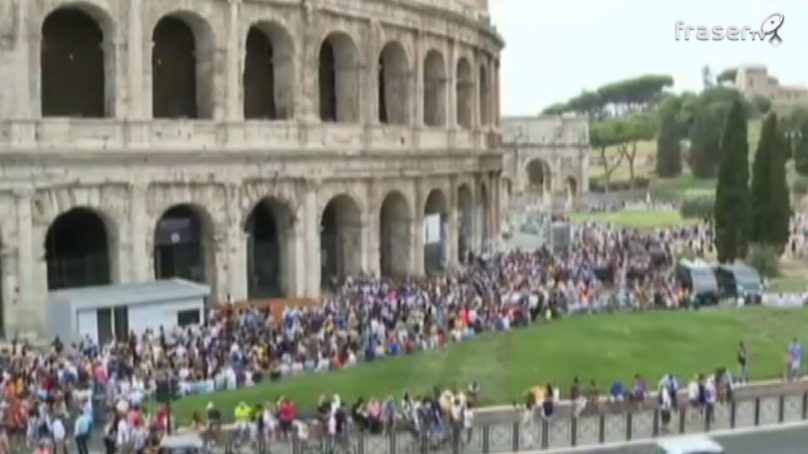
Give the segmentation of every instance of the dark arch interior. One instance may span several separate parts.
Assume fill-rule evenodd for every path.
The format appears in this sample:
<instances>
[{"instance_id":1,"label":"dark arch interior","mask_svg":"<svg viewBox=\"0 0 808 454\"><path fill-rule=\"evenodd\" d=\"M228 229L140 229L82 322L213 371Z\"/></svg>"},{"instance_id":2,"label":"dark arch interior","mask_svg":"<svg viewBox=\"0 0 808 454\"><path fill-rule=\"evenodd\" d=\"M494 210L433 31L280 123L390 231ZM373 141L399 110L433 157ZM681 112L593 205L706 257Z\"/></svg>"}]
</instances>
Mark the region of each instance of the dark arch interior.
<instances>
[{"instance_id":1,"label":"dark arch interior","mask_svg":"<svg viewBox=\"0 0 808 454\"><path fill-rule=\"evenodd\" d=\"M465 263L468 256L471 251L471 239L473 224L473 213L471 190L465 185L458 188L458 207L459 211L458 222L458 257L461 263Z\"/></svg>"},{"instance_id":2,"label":"dark arch interior","mask_svg":"<svg viewBox=\"0 0 808 454\"><path fill-rule=\"evenodd\" d=\"M255 27L251 27L247 35L245 66L243 80L245 93L244 98L244 114L246 119L274 119L278 118L275 99L274 73L275 69L273 61L274 52L272 43L265 33Z\"/></svg>"},{"instance_id":3,"label":"dark arch interior","mask_svg":"<svg viewBox=\"0 0 808 454\"><path fill-rule=\"evenodd\" d=\"M248 288L249 298L267 298L284 296L281 281L282 253L279 238L277 219L269 202L264 200L255 207L247 220L246 228L249 233L248 262Z\"/></svg>"},{"instance_id":4,"label":"dark arch interior","mask_svg":"<svg viewBox=\"0 0 808 454\"><path fill-rule=\"evenodd\" d=\"M321 46L319 57L319 93L320 117L322 121L333 122L337 121L336 73L335 62L335 53L333 45L327 40Z\"/></svg>"},{"instance_id":5,"label":"dark arch interior","mask_svg":"<svg viewBox=\"0 0 808 454\"><path fill-rule=\"evenodd\" d=\"M488 99L489 93L487 72L485 67L481 66L479 72L479 89L480 117L482 125L487 125L489 121L488 116Z\"/></svg>"},{"instance_id":6,"label":"dark arch interior","mask_svg":"<svg viewBox=\"0 0 808 454\"><path fill-rule=\"evenodd\" d=\"M59 216L50 227L46 236L46 257L48 272L48 290L109 284L111 280L107 230L101 218L91 210L76 208Z\"/></svg>"},{"instance_id":7,"label":"dark arch interior","mask_svg":"<svg viewBox=\"0 0 808 454\"><path fill-rule=\"evenodd\" d=\"M410 270L410 215L406 200L400 193L395 192L388 195L383 201L380 212L380 237L381 241L380 262L380 268L383 276L398 277L406 275Z\"/></svg>"},{"instance_id":8,"label":"dark arch interior","mask_svg":"<svg viewBox=\"0 0 808 454\"><path fill-rule=\"evenodd\" d=\"M205 282L206 276L205 252L203 245L203 227L200 217L190 206L180 205L171 208L164 214L158 222L155 233L154 248L154 266L156 279L166 279L176 277L198 282Z\"/></svg>"},{"instance_id":9,"label":"dark arch interior","mask_svg":"<svg viewBox=\"0 0 808 454\"><path fill-rule=\"evenodd\" d=\"M386 94L387 90L386 86L385 67L383 54L379 56L378 67L378 112L380 122L385 124L389 123Z\"/></svg>"},{"instance_id":10,"label":"dark arch interior","mask_svg":"<svg viewBox=\"0 0 808 454\"><path fill-rule=\"evenodd\" d=\"M425 223L428 221L425 219L433 216L438 216L440 233L439 241L430 243L426 241L424 243L424 268L427 273L438 273L444 270L446 246L446 238L447 206L446 199L441 192L436 190L431 192L428 197L424 209Z\"/></svg>"},{"instance_id":11,"label":"dark arch interior","mask_svg":"<svg viewBox=\"0 0 808 454\"><path fill-rule=\"evenodd\" d=\"M153 76L153 117L158 118L198 118L196 64L196 45L194 33L184 21L175 17L165 17L159 21L153 32L152 66Z\"/></svg>"},{"instance_id":12,"label":"dark arch interior","mask_svg":"<svg viewBox=\"0 0 808 454\"><path fill-rule=\"evenodd\" d=\"M336 279L339 275L339 255L341 254L339 236L339 226L337 208L337 204L332 200L326 207L322 215L321 224L321 258L322 262L321 273L321 279L324 287L332 287L337 284Z\"/></svg>"},{"instance_id":13,"label":"dark arch interior","mask_svg":"<svg viewBox=\"0 0 808 454\"><path fill-rule=\"evenodd\" d=\"M41 56L41 108L43 116L103 117L105 113L105 78L104 67L103 32L93 18L76 8L62 8L53 12L45 19L42 29Z\"/></svg>"},{"instance_id":14,"label":"dark arch interior","mask_svg":"<svg viewBox=\"0 0 808 454\"><path fill-rule=\"evenodd\" d=\"M539 160L534 160L529 163L527 168L528 180L530 187L537 190L543 190L548 177L547 173L546 164Z\"/></svg>"}]
</instances>

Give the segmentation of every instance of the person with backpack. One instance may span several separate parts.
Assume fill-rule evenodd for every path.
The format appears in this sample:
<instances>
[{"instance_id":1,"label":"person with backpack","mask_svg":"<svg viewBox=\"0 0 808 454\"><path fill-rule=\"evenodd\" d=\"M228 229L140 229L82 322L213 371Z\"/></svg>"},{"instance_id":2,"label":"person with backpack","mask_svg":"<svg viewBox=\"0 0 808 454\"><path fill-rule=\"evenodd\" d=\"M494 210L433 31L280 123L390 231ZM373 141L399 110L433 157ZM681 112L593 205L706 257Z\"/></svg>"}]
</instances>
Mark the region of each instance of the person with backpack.
<instances>
[{"instance_id":1,"label":"person with backpack","mask_svg":"<svg viewBox=\"0 0 808 454\"><path fill-rule=\"evenodd\" d=\"M86 412L82 412L75 421L74 426L74 435L78 452L78 454L89 454L87 445L91 434L92 426L92 419L90 413Z\"/></svg>"},{"instance_id":2,"label":"person with backpack","mask_svg":"<svg viewBox=\"0 0 808 454\"><path fill-rule=\"evenodd\" d=\"M116 413L114 413L114 417L105 425L104 430L104 442L106 454L115 454L116 452L117 430L119 421L121 420L120 416Z\"/></svg>"}]
</instances>

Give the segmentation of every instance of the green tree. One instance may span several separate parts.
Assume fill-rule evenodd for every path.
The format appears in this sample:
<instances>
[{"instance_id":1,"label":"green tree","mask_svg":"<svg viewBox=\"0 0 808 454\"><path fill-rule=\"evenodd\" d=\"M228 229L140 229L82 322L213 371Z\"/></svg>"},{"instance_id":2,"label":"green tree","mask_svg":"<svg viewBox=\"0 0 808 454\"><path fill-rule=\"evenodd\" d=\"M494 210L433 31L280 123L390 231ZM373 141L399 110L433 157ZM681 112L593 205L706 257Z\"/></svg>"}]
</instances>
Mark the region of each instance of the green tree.
<instances>
[{"instance_id":1,"label":"green tree","mask_svg":"<svg viewBox=\"0 0 808 454\"><path fill-rule=\"evenodd\" d=\"M692 174L697 178L701 179L714 177L720 158L720 152L721 134L725 120L726 107L721 103L714 103L706 104L700 103L695 109L689 132L690 146L687 158Z\"/></svg>"},{"instance_id":2,"label":"green tree","mask_svg":"<svg viewBox=\"0 0 808 454\"><path fill-rule=\"evenodd\" d=\"M652 115L643 113L634 113L622 120L624 124L623 131L618 147L620 153L624 156L629 168L629 180L632 190L635 185L635 170L638 142L652 140L656 134L657 126Z\"/></svg>"},{"instance_id":3,"label":"green tree","mask_svg":"<svg viewBox=\"0 0 808 454\"><path fill-rule=\"evenodd\" d=\"M720 144L720 159L715 206L715 243L718 253L719 262L728 263L746 255L748 235L749 172L748 153L747 123L744 105L740 99L732 101Z\"/></svg>"},{"instance_id":4,"label":"green tree","mask_svg":"<svg viewBox=\"0 0 808 454\"><path fill-rule=\"evenodd\" d=\"M808 122L802 123L802 125L790 139L790 149L793 154L795 166L795 170L801 175L808 176Z\"/></svg>"},{"instance_id":5,"label":"green tree","mask_svg":"<svg viewBox=\"0 0 808 454\"><path fill-rule=\"evenodd\" d=\"M677 110L672 108L660 108L659 132L657 138L656 171L658 176L666 178L677 176L682 173L681 138L681 133L677 118Z\"/></svg>"},{"instance_id":6,"label":"green tree","mask_svg":"<svg viewBox=\"0 0 808 454\"><path fill-rule=\"evenodd\" d=\"M778 164L774 162L777 149L777 120L775 115L771 114L766 117L762 126L759 142L753 162L750 192L750 208L749 239L751 243L764 244L768 243L768 237L772 213L771 196L773 169Z\"/></svg>"},{"instance_id":7,"label":"green tree","mask_svg":"<svg viewBox=\"0 0 808 454\"><path fill-rule=\"evenodd\" d=\"M736 79L737 73L737 68L728 68L723 71L716 76L716 80L718 84L730 83L734 83Z\"/></svg>"},{"instance_id":8,"label":"green tree","mask_svg":"<svg viewBox=\"0 0 808 454\"><path fill-rule=\"evenodd\" d=\"M773 113L766 117L771 131L766 145L769 149L768 155L770 160L768 181L769 185L767 205L768 209L766 228L766 236L763 241L782 255L788 242L791 213L790 193L787 181L786 168L790 145L783 134L777 129L777 116Z\"/></svg>"},{"instance_id":9,"label":"green tree","mask_svg":"<svg viewBox=\"0 0 808 454\"><path fill-rule=\"evenodd\" d=\"M771 100L768 98L760 95L756 95L752 100L752 103L755 108L755 113L761 115L766 115L771 110L772 104Z\"/></svg>"}]
</instances>

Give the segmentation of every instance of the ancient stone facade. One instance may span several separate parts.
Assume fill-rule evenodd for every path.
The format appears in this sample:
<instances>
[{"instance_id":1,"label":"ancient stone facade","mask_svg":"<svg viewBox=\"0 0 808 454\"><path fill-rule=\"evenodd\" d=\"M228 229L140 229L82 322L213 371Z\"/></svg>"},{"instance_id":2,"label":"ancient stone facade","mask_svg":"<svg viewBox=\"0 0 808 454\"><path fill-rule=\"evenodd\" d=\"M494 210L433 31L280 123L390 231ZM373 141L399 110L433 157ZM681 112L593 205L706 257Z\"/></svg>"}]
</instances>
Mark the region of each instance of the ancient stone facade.
<instances>
[{"instance_id":1,"label":"ancient stone facade","mask_svg":"<svg viewBox=\"0 0 808 454\"><path fill-rule=\"evenodd\" d=\"M499 53L504 43L490 24L485 0L0 0L0 216L2 323L5 333L42 333L49 289L180 276L201 280L212 286L214 299L274 296L319 296L323 281L355 273L422 274L425 268L425 217L440 213L444 266L457 263L463 250L478 249L497 233L500 213L502 156L499 145Z\"/></svg>"},{"instance_id":2,"label":"ancient stone facade","mask_svg":"<svg viewBox=\"0 0 808 454\"><path fill-rule=\"evenodd\" d=\"M525 199L532 200L534 204L549 208L555 201L565 205L574 204L581 194L588 192L588 168L590 152L588 123L585 118L565 116L537 116L535 117L505 117L502 121L502 136L504 152L503 163L503 184L506 196L518 195Z\"/></svg>"}]
</instances>

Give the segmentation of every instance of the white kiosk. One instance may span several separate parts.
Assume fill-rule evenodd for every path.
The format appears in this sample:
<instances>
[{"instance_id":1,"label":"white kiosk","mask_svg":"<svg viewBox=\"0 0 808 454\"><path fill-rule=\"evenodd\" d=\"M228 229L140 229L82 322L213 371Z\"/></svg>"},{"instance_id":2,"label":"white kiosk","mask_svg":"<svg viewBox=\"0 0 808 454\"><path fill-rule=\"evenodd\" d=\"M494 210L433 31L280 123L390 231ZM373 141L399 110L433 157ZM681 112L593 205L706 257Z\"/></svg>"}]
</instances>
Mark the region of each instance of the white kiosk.
<instances>
[{"instance_id":1,"label":"white kiosk","mask_svg":"<svg viewBox=\"0 0 808 454\"><path fill-rule=\"evenodd\" d=\"M48 326L50 333L57 335L67 344L80 341L87 333L95 341L103 344L114 338L122 340L127 338L132 331L138 334L150 328L156 331L162 326L167 330L177 326L201 324L204 319L205 301L211 291L208 286L180 279L172 279L148 282L86 287L53 291L49 293Z\"/></svg>"}]
</instances>

